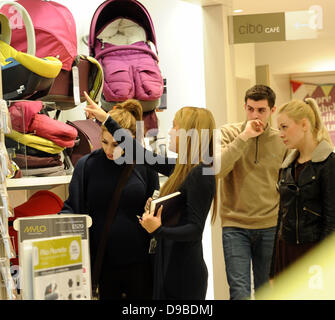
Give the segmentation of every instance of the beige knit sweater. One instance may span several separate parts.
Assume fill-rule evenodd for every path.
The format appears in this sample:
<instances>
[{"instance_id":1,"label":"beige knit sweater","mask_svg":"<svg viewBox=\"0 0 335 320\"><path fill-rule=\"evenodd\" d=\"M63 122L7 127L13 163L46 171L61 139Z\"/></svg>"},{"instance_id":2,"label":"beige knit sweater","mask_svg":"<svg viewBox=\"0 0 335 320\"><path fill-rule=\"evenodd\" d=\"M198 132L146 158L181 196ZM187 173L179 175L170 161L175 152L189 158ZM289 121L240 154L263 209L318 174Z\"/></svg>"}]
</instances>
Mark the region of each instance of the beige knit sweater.
<instances>
[{"instance_id":1,"label":"beige knit sweater","mask_svg":"<svg viewBox=\"0 0 335 320\"><path fill-rule=\"evenodd\" d=\"M273 128L268 125L264 132L256 138L252 138L245 142L238 136L245 128L246 122L225 125L221 127L221 139L222 147L221 152L220 191L220 200L219 211L222 226L228 226L239 227L249 229L257 229L273 227L277 224L277 219L279 199L279 194L276 186L280 167L285 157L287 149L279 136L279 131Z\"/></svg>"}]
</instances>

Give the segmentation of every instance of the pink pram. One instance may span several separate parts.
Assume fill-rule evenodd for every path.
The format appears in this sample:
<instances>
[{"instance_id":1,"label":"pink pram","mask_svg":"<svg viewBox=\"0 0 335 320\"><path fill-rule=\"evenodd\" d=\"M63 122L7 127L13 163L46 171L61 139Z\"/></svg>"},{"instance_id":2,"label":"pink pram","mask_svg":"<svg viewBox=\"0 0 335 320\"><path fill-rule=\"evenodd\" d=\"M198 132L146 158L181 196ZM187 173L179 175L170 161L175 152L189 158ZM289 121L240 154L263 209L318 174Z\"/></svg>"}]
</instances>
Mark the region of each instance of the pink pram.
<instances>
[{"instance_id":1,"label":"pink pram","mask_svg":"<svg viewBox=\"0 0 335 320\"><path fill-rule=\"evenodd\" d=\"M154 110L158 105L163 92L163 81L158 64L158 57L151 48L149 44L152 43L157 53L156 37L153 24L150 15L144 6L136 0L107 0L98 7L92 18L88 43L89 47L90 55L96 58L103 67L104 75L104 80L103 95L106 102L118 102L133 98L141 101L144 112Z\"/></svg>"}]
</instances>

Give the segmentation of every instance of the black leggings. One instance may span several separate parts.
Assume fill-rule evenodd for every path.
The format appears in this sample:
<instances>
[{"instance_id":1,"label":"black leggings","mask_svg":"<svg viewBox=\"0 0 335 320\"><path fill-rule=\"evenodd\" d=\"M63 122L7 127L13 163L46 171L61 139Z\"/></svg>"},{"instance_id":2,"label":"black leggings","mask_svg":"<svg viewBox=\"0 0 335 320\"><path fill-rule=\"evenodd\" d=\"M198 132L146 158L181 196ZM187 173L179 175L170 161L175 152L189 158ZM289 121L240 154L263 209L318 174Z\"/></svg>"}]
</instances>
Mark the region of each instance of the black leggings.
<instances>
[{"instance_id":1,"label":"black leggings","mask_svg":"<svg viewBox=\"0 0 335 320\"><path fill-rule=\"evenodd\" d=\"M131 300L135 299L148 300L152 300L153 288L153 272L151 263L141 263L139 264L135 264L116 267L111 267L103 266L99 283L99 292L100 300L117 300L126 299Z\"/></svg>"}]
</instances>

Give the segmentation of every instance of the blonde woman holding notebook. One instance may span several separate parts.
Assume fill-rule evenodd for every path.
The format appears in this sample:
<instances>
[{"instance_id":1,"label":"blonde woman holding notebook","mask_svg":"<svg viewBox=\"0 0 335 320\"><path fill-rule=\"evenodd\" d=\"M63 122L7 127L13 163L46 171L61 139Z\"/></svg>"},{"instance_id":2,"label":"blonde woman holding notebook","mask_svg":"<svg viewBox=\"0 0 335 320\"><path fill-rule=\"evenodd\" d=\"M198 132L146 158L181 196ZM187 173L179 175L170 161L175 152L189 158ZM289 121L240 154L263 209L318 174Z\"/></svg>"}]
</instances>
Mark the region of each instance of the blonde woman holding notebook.
<instances>
[{"instance_id":1,"label":"blonde woman holding notebook","mask_svg":"<svg viewBox=\"0 0 335 320\"><path fill-rule=\"evenodd\" d=\"M102 122L108 130L119 142L119 146L125 147L131 144L133 148L133 160L137 163L144 160L146 165L169 177L160 191L160 197L179 191L181 192L179 209L180 213L178 222L171 226L162 225L161 218L165 208L160 208L156 216L147 211L139 218L139 222L153 237L157 242L155 248L151 247L151 251L155 251L154 290L154 299L191 299L202 300L206 297L208 273L203 256L202 237L205 224L213 199L215 207L216 179L211 161L214 147L213 138L215 123L214 119L210 111L204 108L188 107L183 107L176 113L173 123L173 127L169 133L171 142L169 146L170 151L178 153L177 160L163 157L143 148L141 144L118 125L116 121L95 104L87 95L88 104L85 109L89 116L93 117ZM212 216L212 221L216 218Z\"/></svg>"}]
</instances>

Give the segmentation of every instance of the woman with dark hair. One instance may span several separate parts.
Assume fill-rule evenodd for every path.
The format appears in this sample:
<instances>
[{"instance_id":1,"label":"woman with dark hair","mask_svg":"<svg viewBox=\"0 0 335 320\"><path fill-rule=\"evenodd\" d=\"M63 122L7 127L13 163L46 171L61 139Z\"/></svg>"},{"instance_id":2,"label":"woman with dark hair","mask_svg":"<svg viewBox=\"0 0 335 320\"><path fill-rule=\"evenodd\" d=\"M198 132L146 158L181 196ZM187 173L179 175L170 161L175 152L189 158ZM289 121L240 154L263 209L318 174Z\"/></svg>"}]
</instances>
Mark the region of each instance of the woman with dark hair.
<instances>
[{"instance_id":1,"label":"woman with dark hair","mask_svg":"<svg viewBox=\"0 0 335 320\"><path fill-rule=\"evenodd\" d=\"M136 215L143 210L147 199L159 188L158 174L144 165L135 164L129 177L121 193L116 212L109 231L99 279L99 293L100 299L152 299L152 280L153 276L151 258L148 252L150 237L138 224ZM111 201L121 174L127 164L119 164L118 159L124 154L112 135L103 124L101 136L102 148L80 158L75 168L69 188L69 197L64 203L62 212L88 214L92 217L93 223L90 229L90 246L92 270L95 270L96 258L105 224L111 205ZM142 120L142 108L139 102L135 100L128 100L117 105L109 113L122 128L129 130L132 136L136 136L136 122Z\"/></svg>"}]
</instances>

